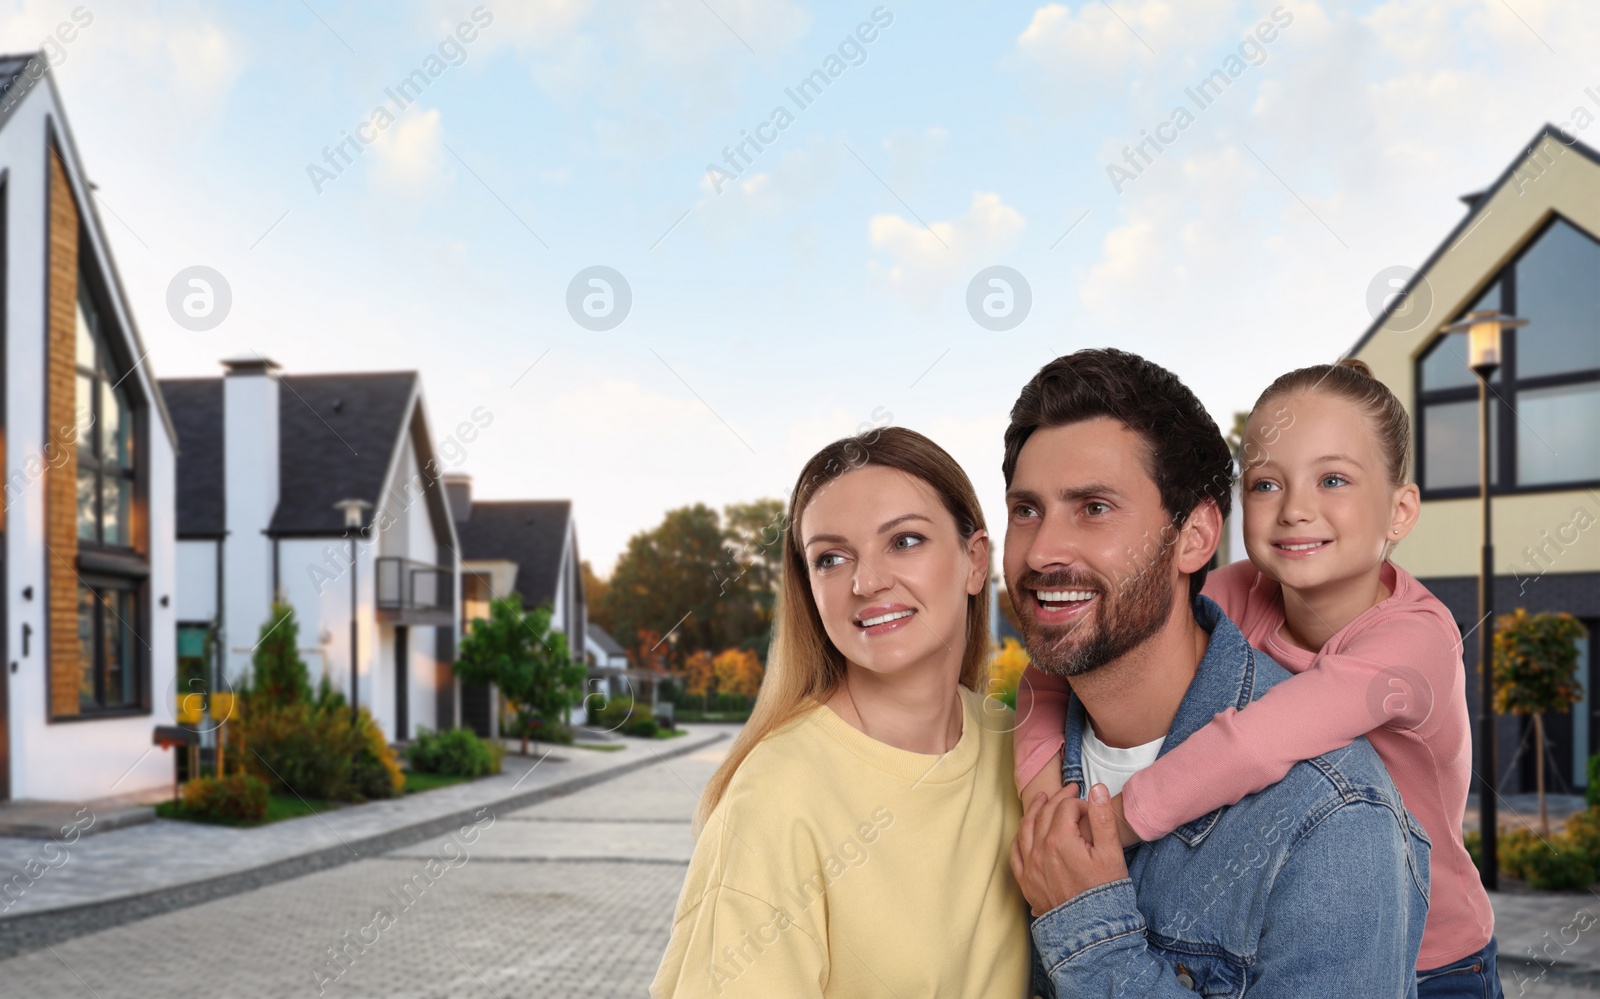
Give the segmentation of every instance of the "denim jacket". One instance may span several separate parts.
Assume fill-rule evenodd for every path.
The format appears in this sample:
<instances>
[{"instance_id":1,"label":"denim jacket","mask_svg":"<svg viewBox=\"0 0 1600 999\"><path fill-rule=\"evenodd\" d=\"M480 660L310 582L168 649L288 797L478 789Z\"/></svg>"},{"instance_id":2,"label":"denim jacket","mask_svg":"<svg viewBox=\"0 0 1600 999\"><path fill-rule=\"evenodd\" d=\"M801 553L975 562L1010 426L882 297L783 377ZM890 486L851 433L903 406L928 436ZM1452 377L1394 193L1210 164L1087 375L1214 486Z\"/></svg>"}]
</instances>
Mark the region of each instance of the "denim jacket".
<instances>
[{"instance_id":1,"label":"denim jacket","mask_svg":"<svg viewBox=\"0 0 1600 999\"><path fill-rule=\"evenodd\" d=\"M1430 844L1419 823L1406 812L1383 764L1364 736L1342 750L1295 764L1281 782L1188 823L1160 839L1127 850L1129 877L1083 892L1033 921L1036 993L1066 999L1097 997L1229 996L1360 999L1416 996L1415 969L1427 909ZM1195 619L1210 633L1209 643L1161 750L1163 755L1228 706L1241 708L1292 674L1251 645L1214 602L1201 595L1194 602ZM1082 786L1081 737L1086 715L1075 697L1068 707L1063 777Z\"/></svg>"}]
</instances>

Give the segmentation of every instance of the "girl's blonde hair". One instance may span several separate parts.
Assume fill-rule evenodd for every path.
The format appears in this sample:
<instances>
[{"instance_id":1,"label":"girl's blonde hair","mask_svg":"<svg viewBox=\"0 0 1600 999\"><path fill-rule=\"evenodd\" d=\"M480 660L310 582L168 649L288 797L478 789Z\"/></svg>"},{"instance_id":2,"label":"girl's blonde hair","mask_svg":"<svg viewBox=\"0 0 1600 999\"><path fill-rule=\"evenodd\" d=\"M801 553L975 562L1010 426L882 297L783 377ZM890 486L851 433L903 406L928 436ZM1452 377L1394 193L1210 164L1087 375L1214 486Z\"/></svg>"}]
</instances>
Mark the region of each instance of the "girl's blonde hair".
<instances>
[{"instance_id":1,"label":"girl's blonde hair","mask_svg":"<svg viewBox=\"0 0 1600 999\"><path fill-rule=\"evenodd\" d=\"M827 636L809 583L809 568L798 532L801 517L812 498L839 476L866 465L894 468L912 475L932 488L952 517L963 540L986 527L977 496L968 476L948 453L922 434L904 428L888 427L829 443L806 463L791 494L785 520L775 627L764 678L752 713L703 792L693 827L698 836L740 765L764 738L831 694L844 677L847 661ZM985 679L989 663L989 589L987 585L967 600L967 623L960 678L961 685L977 691Z\"/></svg>"},{"instance_id":2,"label":"girl's blonde hair","mask_svg":"<svg viewBox=\"0 0 1600 999\"><path fill-rule=\"evenodd\" d=\"M1321 391L1354 403L1370 420L1385 461L1390 486L1397 487L1409 481L1412 447L1409 415L1399 400L1385 384L1377 379L1365 362L1352 358L1346 358L1333 365L1321 364L1298 369L1280 376L1260 395L1248 417L1253 420L1266 404L1280 397L1308 391Z\"/></svg>"}]
</instances>

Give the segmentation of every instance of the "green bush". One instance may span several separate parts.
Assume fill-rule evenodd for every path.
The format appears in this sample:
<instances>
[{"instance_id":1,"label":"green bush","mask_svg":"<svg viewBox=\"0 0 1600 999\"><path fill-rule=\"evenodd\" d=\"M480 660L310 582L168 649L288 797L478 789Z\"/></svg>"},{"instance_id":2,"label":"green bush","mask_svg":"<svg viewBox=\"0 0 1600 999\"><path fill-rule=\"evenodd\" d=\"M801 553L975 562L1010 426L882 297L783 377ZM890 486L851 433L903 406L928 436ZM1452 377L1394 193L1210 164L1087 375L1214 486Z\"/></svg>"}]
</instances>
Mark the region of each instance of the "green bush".
<instances>
[{"instance_id":1,"label":"green bush","mask_svg":"<svg viewBox=\"0 0 1600 999\"><path fill-rule=\"evenodd\" d=\"M1564 848L1558 843L1556 850L1544 848L1530 852L1524 866L1524 877L1531 888L1551 890L1565 890L1588 887L1596 881L1596 871L1588 858L1575 848Z\"/></svg>"},{"instance_id":2,"label":"green bush","mask_svg":"<svg viewBox=\"0 0 1600 999\"><path fill-rule=\"evenodd\" d=\"M1589 757L1587 764L1587 776L1588 782L1585 792L1586 803L1592 808L1600 804L1600 754Z\"/></svg>"},{"instance_id":3,"label":"green bush","mask_svg":"<svg viewBox=\"0 0 1600 999\"><path fill-rule=\"evenodd\" d=\"M526 712L519 712L518 721L522 726L527 738L540 741L565 745L572 745L574 738L571 726L558 722L548 722L538 715Z\"/></svg>"},{"instance_id":4,"label":"green bush","mask_svg":"<svg viewBox=\"0 0 1600 999\"><path fill-rule=\"evenodd\" d=\"M1527 879L1529 866L1538 854L1552 854L1552 848L1531 829L1520 828L1501 832L1498 838L1497 850L1499 865L1502 872L1513 877Z\"/></svg>"},{"instance_id":5,"label":"green bush","mask_svg":"<svg viewBox=\"0 0 1600 999\"><path fill-rule=\"evenodd\" d=\"M1587 887L1600 879L1600 808L1592 807L1587 811L1571 815L1567 820L1563 831L1544 839L1531 829L1521 828L1501 831L1497 848L1500 871L1504 875L1524 880L1529 887L1548 890L1564 890ZM1475 830L1465 833L1464 843L1475 864L1482 869L1481 834Z\"/></svg>"},{"instance_id":6,"label":"green bush","mask_svg":"<svg viewBox=\"0 0 1600 999\"><path fill-rule=\"evenodd\" d=\"M182 787L182 801L185 812L195 819L228 822L259 822L267 816L269 789L265 782L248 774L235 774L223 778L203 777L190 780Z\"/></svg>"},{"instance_id":7,"label":"green bush","mask_svg":"<svg viewBox=\"0 0 1600 999\"><path fill-rule=\"evenodd\" d=\"M406 750L407 761L412 771L473 778L499 772L504 749L500 744L481 740L471 729L457 728L436 732L421 728L414 742Z\"/></svg>"},{"instance_id":8,"label":"green bush","mask_svg":"<svg viewBox=\"0 0 1600 999\"><path fill-rule=\"evenodd\" d=\"M647 708L642 715L637 715L621 728L625 734L647 738L654 738L660 729L658 724Z\"/></svg>"},{"instance_id":9,"label":"green bush","mask_svg":"<svg viewBox=\"0 0 1600 999\"><path fill-rule=\"evenodd\" d=\"M316 703L277 705L252 699L244 714L246 766L272 788L310 799L357 801L398 796L403 788L404 778L394 753L371 714L361 708L354 722L342 696L327 693L326 687Z\"/></svg>"}]
</instances>

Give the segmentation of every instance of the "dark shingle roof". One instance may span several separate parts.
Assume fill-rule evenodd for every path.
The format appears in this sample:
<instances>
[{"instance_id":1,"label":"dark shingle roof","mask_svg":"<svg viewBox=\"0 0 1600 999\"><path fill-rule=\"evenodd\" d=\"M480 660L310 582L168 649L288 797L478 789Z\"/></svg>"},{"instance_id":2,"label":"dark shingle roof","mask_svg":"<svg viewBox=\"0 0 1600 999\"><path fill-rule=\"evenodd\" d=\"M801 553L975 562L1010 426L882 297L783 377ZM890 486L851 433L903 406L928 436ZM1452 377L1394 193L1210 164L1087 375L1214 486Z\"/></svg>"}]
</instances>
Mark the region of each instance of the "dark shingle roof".
<instances>
[{"instance_id":1,"label":"dark shingle roof","mask_svg":"<svg viewBox=\"0 0 1600 999\"><path fill-rule=\"evenodd\" d=\"M610 634L591 621L586 624L586 635L609 656L625 656L626 652Z\"/></svg>"},{"instance_id":2,"label":"dark shingle roof","mask_svg":"<svg viewBox=\"0 0 1600 999\"><path fill-rule=\"evenodd\" d=\"M22 70L27 69L30 59L37 58L37 53L20 53L13 56L0 56L0 99L0 122L5 122L5 116L27 93L32 86L38 86L33 78L22 76ZM14 90L17 94L10 94Z\"/></svg>"},{"instance_id":3,"label":"dark shingle roof","mask_svg":"<svg viewBox=\"0 0 1600 999\"><path fill-rule=\"evenodd\" d=\"M375 506L397 444L407 433L415 371L341 374L279 376L279 501L268 530L275 535L340 534L344 529L343 515L333 504L345 498L362 498ZM216 536L225 530L223 430L223 378L164 380L159 384L179 429L178 494L178 535L183 536Z\"/></svg>"},{"instance_id":4,"label":"dark shingle roof","mask_svg":"<svg viewBox=\"0 0 1600 999\"><path fill-rule=\"evenodd\" d=\"M474 501L468 519L456 521L455 527L461 546L460 552L462 560L505 560L517 563L518 569L514 589L522 595L524 605L532 607L544 602L554 606L559 578L561 557L571 515L571 502L567 500L538 501Z\"/></svg>"},{"instance_id":5,"label":"dark shingle roof","mask_svg":"<svg viewBox=\"0 0 1600 999\"><path fill-rule=\"evenodd\" d=\"M268 531L277 534L339 534L344 528L343 515L333 504L345 498L362 498L375 505L396 446L407 428L408 406L417 375L414 371L315 375L284 375L280 377L280 499Z\"/></svg>"},{"instance_id":6,"label":"dark shingle roof","mask_svg":"<svg viewBox=\"0 0 1600 999\"><path fill-rule=\"evenodd\" d=\"M222 379L163 379L158 385L167 402L180 443L177 461L177 532L180 537L217 537L225 533L226 511L223 478L223 430Z\"/></svg>"}]
</instances>

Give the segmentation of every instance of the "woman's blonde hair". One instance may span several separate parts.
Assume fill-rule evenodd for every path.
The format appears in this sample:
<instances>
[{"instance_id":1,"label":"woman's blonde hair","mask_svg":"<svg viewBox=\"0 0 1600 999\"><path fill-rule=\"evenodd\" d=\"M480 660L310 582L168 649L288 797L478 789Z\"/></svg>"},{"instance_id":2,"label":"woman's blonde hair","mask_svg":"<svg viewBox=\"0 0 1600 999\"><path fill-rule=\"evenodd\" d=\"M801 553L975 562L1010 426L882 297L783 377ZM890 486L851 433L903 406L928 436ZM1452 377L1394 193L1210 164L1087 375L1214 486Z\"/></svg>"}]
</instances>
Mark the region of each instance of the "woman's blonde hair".
<instances>
[{"instance_id":1,"label":"woman's blonde hair","mask_svg":"<svg viewBox=\"0 0 1600 999\"><path fill-rule=\"evenodd\" d=\"M798 531L801 517L812 498L836 478L862 466L881 466L907 472L932 488L952 517L963 540L986 527L977 496L967 475L949 454L921 433L889 426L830 443L804 465L790 497L783 534L783 551L773 639L768 654L767 669L752 713L704 790L693 826L698 835L725 792L735 772L758 743L818 701L826 699L844 678L847 661L827 636L810 585L808 565ZM959 682L978 691L989 669L989 587L968 597L966 634Z\"/></svg>"}]
</instances>

